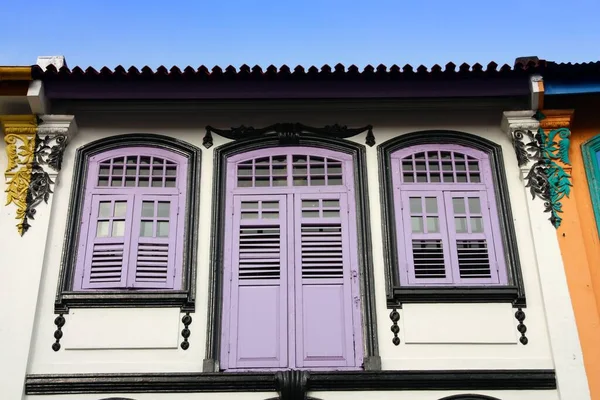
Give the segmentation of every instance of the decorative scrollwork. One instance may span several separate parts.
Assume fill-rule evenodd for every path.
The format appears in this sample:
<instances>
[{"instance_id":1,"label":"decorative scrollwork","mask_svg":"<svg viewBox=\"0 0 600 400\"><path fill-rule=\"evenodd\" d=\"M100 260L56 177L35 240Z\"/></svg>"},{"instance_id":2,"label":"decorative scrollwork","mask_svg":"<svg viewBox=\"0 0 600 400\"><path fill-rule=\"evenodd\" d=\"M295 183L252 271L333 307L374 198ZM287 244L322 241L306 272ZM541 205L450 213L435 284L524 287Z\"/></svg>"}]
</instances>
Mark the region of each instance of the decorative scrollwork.
<instances>
[{"instance_id":1,"label":"decorative scrollwork","mask_svg":"<svg viewBox=\"0 0 600 400\"><path fill-rule=\"evenodd\" d=\"M63 315L64 314L61 314L55 318L54 322L57 328L54 333L55 343L52 344L52 348L55 352L59 351L61 347L60 343L60 339L61 339L63 335L62 328L65 324L65 319Z\"/></svg>"},{"instance_id":2,"label":"decorative scrollwork","mask_svg":"<svg viewBox=\"0 0 600 400\"><path fill-rule=\"evenodd\" d=\"M307 396L308 386L307 384L310 376L309 371L289 370L287 371L280 371L275 374L275 380L277 391L279 395L278 400L318 400ZM278 398L270 399L271 400L277 399Z\"/></svg>"},{"instance_id":3,"label":"decorative scrollwork","mask_svg":"<svg viewBox=\"0 0 600 400\"><path fill-rule=\"evenodd\" d=\"M391 321L392 319L392 324L391 328L390 328L394 336L392 340L393 344L397 347L400 343L400 339L398 336L400 329L398 323L400 319L400 315L396 309L395 308L391 311L390 316Z\"/></svg>"},{"instance_id":4,"label":"decorative scrollwork","mask_svg":"<svg viewBox=\"0 0 600 400\"><path fill-rule=\"evenodd\" d=\"M528 339L525 334L528 328L524 325L523 321L524 321L526 317L525 312L521 309L523 308L518 308L518 309L515 313L515 317L518 321L519 323L517 326L517 331L520 332L521 336L519 340L521 344L526 345L528 344Z\"/></svg>"},{"instance_id":5,"label":"decorative scrollwork","mask_svg":"<svg viewBox=\"0 0 600 400\"><path fill-rule=\"evenodd\" d=\"M56 134L52 132L44 136L36 135L36 124L29 120L27 129L22 123L15 127L5 121L5 134L6 149L9 161L5 175L7 179L7 204L14 203L17 207L16 218L19 222L17 226L20 235L25 234L30 227L29 220L35 217L35 208L42 202L48 203L54 182L46 168L47 167L52 171L57 172L61 170L63 154L67 144L67 136L63 134Z\"/></svg>"},{"instance_id":6,"label":"decorative scrollwork","mask_svg":"<svg viewBox=\"0 0 600 400\"><path fill-rule=\"evenodd\" d=\"M526 186L530 191L532 198L538 197L544 201L544 211L550 213L549 219L556 229L560 226L562 219L558 213L562 213L562 198L570 195L571 181L571 176L566 172L561 164L570 165L568 153L570 142L570 131L566 128L553 129L548 134L540 127L535 135L530 130L516 129L513 133L513 142L519 166L524 166L533 161L529 171L525 178ZM530 140L526 143L526 138Z\"/></svg>"},{"instance_id":7,"label":"decorative scrollwork","mask_svg":"<svg viewBox=\"0 0 600 400\"><path fill-rule=\"evenodd\" d=\"M189 329L189 326L192 322L192 318L189 313L185 313L187 314L182 317L182 323L184 324L184 328L181 333L183 340L180 345L183 350L187 350L188 349L190 344L189 343L188 338L190 337L191 333Z\"/></svg>"},{"instance_id":8,"label":"decorative scrollwork","mask_svg":"<svg viewBox=\"0 0 600 400\"><path fill-rule=\"evenodd\" d=\"M207 149L213 145L212 137L212 133L220 135L226 138L234 140L254 138L273 134L277 135L282 145L297 144L300 136L304 133L309 133L330 136L337 138L348 138L362 133L367 131L366 142L367 145L372 146L376 143L371 124L360 128L349 128L344 125L335 124L319 128L309 126L298 123L278 123L262 128L256 128L242 125L238 127L233 127L227 130L215 128L211 126L206 126L206 133L203 140L203 144Z\"/></svg>"}]
</instances>

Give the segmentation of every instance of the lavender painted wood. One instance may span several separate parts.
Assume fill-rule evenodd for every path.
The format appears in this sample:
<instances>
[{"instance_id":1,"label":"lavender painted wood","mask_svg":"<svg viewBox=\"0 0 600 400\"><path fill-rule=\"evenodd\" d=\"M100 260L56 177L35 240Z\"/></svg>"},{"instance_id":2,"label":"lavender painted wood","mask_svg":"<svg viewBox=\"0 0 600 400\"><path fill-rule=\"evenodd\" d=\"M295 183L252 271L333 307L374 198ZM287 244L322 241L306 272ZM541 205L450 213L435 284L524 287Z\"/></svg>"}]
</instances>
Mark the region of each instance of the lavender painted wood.
<instances>
[{"instance_id":1,"label":"lavender painted wood","mask_svg":"<svg viewBox=\"0 0 600 400\"><path fill-rule=\"evenodd\" d=\"M403 285L495 285L508 283L490 165L488 156L483 152L463 146L439 144L415 146L398 150L391 155L392 176L394 191L394 205L396 212L396 230L399 250L399 264L400 280ZM433 216L424 212L425 202L421 204L420 214L410 211L411 200L416 204L418 198L428 197L436 197L440 227L437 236L427 232L427 224ZM480 207L471 215L468 205L468 199L478 199ZM466 209L455 210L453 206L462 197ZM442 253L444 264L443 272L439 258ZM470 224L478 224L474 232Z\"/></svg>"},{"instance_id":2,"label":"lavender painted wood","mask_svg":"<svg viewBox=\"0 0 600 400\"><path fill-rule=\"evenodd\" d=\"M297 147L282 147L258 150L236 155L228 159L227 180L226 219L224 255L224 287L221 360L221 367L226 370L273 369L281 368L320 369L356 369L362 365L362 334L359 295L353 173L352 156L319 148ZM235 237L238 228L235 208L239 201L251 201L258 199L274 200L281 197L285 200L277 200L285 205L285 216L280 222L286 227L281 240L285 240L285 255L280 251L280 284L276 294L269 262L262 262L257 268L249 270L239 259L241 239ZM276 339L263 334L247 333L239 329L243 313L253 314L259 309L267 327L285 326L285 331ZM243 274L254 273L266 294L240 293L245 286L238 271L250 271ZM232 349L243 349L246 343L255 347L246 351L254 356L241 361L239 355L232 355ZM273 308L273 298L277 296L285 311L283 316L278 316L279 308ZM275 365L277 360L276 349L281 351L280 365ZM255 354L269 354L268 361ZM252 302L268 302L264 308ZM263 216L262 212L248 211L255 216ZM315 209L309 207L315 200L319 206ZM243 305L240 296L247 294ZM281 361L287 353L287 363ZM320 232L326 228L331 232Z\"/></svg>"},{"instance_id":3,"label":"lavender painted wood","mask_svg":"<svg viewBox=\"0 0 600 400\"><path fill-rule=\"evenodd\" d=\"M178 211L185 208L185 202L187 159L177 153L151 147L128 147L108 151L90 158L86 183L86 194L84 202L80 240L78 248L77 262L73 286L74 290L112 289L118 288L141 289L179 289L181 285L181 272L183 257L183 213ZM127 217L124 221L124 232L122 250L114 249L112 251L122 251L121 269L123 273L122 279L117 283L106 278L102 281L95 282L91 272L95 241L107 241L95 236L98 229L104 229L104 220L98 214L101 205L120 196L127 196ZM152 235L140 236L144 202L151 199L156 203L156 213L168 214L168 217L154 215L150 220L152 224ZM117 261L114 253L104 257L110 257L112 262ZM113 229L114 224L111 219L109 229Z\"/></svg>"},{"instance_id":4,"label":"lavender painted wood","mask_svg":"<svg viewBox=\"0 0 600 400\"><path fill-rule=\"evenodd\" d=\"M304 194L295 196L295 230L296 356L296 367L316 367L355 366L353 343L351 272L357 268L352 264L348 225L347 195L343 194Z\"/></svg>"},{"instance_id":5,"label":"lavender painted wood","mask_svg":"<svg viewBox=\"0 0 600 400\"><path fill-rule=\"evenodd\" d=\"M287 258L288 238L286 196L238 196L234 198L231 273L231 305L228 347L228 359L227 368L280 368L288 366L287 273L285 266Z\"/></svg>"}]
</instances>

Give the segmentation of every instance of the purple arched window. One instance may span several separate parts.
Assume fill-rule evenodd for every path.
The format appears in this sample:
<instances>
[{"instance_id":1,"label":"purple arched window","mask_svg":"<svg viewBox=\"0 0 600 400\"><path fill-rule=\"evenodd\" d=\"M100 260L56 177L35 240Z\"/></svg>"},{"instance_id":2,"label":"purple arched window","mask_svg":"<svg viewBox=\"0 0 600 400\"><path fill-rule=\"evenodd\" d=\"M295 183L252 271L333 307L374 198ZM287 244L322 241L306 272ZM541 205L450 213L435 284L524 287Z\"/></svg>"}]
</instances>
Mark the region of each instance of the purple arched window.
<instances>
[{"instance_id":1,"label":"purple arched window","mask_svg":"<svg viewBox=\"0 0 600 400\"><path fill-rule=\"evenodd\" d=\"M74 278L73 290L118 289L179 289L181 285L183 246L183 213L179 210L185 210L185 200L187 159L177 153L152 147L127 147L100 153L89 159L76 268Z\"/></svg>"},{"instance_id":2,"label":"purple arched window","mask_svg":"<svg viewBox=\"0 0 600 400\"><path fill-rule=\"evenodd\" d=\"M479 285L500 285L508 283L489 159L487 153L463 146L436 144L415 146L398 150L391 154L391 162L400 276L401 284L425 286L434 285L456 286Z\"/></svg>"},{"instance_id":3,"label":"purple arched window","mask_svg":"<svg viewBox=\"0 0 600 400\"><path fill-rule=\"evenodd\" d=\"M224 290L222 332L221 367L226 370L295 368L302 369L358 369L362 363L362 348L358 277L356 224L352 156L344 153L309 147L275 147L238 154L228 159L224 251Z\"/></svg>"}]
</instances>

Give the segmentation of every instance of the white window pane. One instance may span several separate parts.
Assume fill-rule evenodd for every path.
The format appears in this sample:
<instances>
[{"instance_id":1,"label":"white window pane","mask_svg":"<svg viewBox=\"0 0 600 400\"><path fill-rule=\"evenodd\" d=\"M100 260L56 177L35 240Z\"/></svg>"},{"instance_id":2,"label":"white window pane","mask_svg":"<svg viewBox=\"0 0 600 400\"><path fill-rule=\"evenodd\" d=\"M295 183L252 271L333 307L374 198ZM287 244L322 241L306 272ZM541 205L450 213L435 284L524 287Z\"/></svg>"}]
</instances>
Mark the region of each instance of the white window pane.
<instances>
[{"instance_id":1,"label":"white window pane","mask_svg":"<svg viewBox=\"0 0 600 400\"><path fill-rule=\"evenodd\" d=\"M465 206L464 198L460 197L461 198L453 198L452 200L453 204L454 214L465 214L466 211Z\"/></svg>"},{"instance_id":2,"label":"white window pane","mask_svg":"<svg viewBox=\"0 0 600 400\"><path fill-rule=\"evenodd\" d=\"M154 202L152 201L146 201L142 202L142 217L154 217Z\"/></svg>"},{"instance_id":3,"label":"white window pane","mask_svg":"<svg viewBox=\"0 0 600 400\"><path fill-rule=\"evenodd\" d=\"M159 221L157 227L157 236L160 237L168 237L169 235L169 221Z\"/></svg>"},{"instance_id":4,"label":"white window pane","mask_svg":"<svg viewBox=\"0 0 600 400\"><path fill-rule=\"evenodd\" d=\"M152 237L153 235L153 221L141 221L140 232L140 236L143 237Z\"/></svg>"},{"instance_id":5,"label":"white window pane","mask_svg":"<svg viewBox=\"0 0 600 400\"><path fill-rule=\"evenodd\" d=\"M432 214L436 214L438 213L437 202L437 198L433 197L427 197L426 196L425 201L426 212Z\"/></svg>"},{"instance_id":6,"label":"white window pane","mask_svg":"<svg viewBox=\"0 0 600 400\"><path fill-rule=\"evenodd\" d=\"M157 216L161 218L168 218L170 213L170 202L158 202L157 212Z\"/></svg>"},{"instance_id":7,"label":"white window pane","mask_svg":"<svg viewBox=\"0 0 600 400\"><path fill-rule=\"evenodd\" d=\"M106 218L111 216L111 202L109 201L100 201L99 206L98 217L102 218Z\"/></svg>"},{"instance_id":8,"label":"white window pane","mask_svg":"<svg viewBox=\"0 0 600 400\"><path fill-rule=\"evenodd\" d=\"M108 237L109 235L109 221L98 221L97 226L97 230L96 237Z\"/></svg>"},{"instance_id":9,"label":"white window pane","mask_svg":"<svg viewBox=\"0 0 600 400\"><path fill-rule=\"evenodd\" d=\"M112 237L120 237L124 236L125 226L125 221L123 220L113 220L112 231Z\"/></svg>"},{"instance_id":10,"label":"white window pane","mask_svg":"<svg viewBox=\"0 0 600 400\"><path fill-rule=\"evenodd\" d=\"M483 221L481 217L472 217L470 221L471 223L471 231L474 233L479 233L483 232Z\"/></svg>"},{"instance_id":11,"label":"white window pane","mask_svg":"<svg viewBox=\"0 0 600 400\"><path fill-rule=\"evenodd\" d=\"M412 231L414 233L423 233L423 221L421 217L411 217L411 221Z\"/></svg>"},{"instance_id":12,"label":"white window pane","mask_svg":"<svg viewBox=\"0 0 600 400\"><path fill-rule=\"evenodd\" d=\"M456 217L455 220L456 233L466 233L468 232L467 227L467 219L464 217Z\"/></svg>"},{"instance_id":13,"label":"white window pane","mask_svg":"<svg viewBox=\"0 0 600 400\"><path fill-rule=\"evenodd\" d=\"M480 199L476 197L470 197L469 199L468 197L469 210L471 214L481 214L481 208Z\"/></svg>"},{"instance_id":14,"label":"white window pane","mask_svg":"<svg viewBox=\"0 0 600 400\"><path fill-rule=\"evenodd\" d=\"M420 197L410 197L409 200L410 212L414 214L418 214L422 213L422 202Z\"/></svg>"},{"instance_id":15,"label":"white window pane","mask_svg":"<svg viewBox=\"0 0 600 400\"><path fill-rule=\"evenodd\" d=\"M438 217L428 217L426 218L427 224L427 232L430 233L438 233L439 231L439 221Z\"/></svg>"},{"instance_id":16,"label":"white window pane","mask_svg":"<svg viewBox=\"0 0 600 400\"><path fill-rule=\"evenodd\" d=\"M127 207L127 202L125 201L117 201L116 203L115 201L114 213L114 217L123 217L126 215Z\"/></svg>"}]
</instances>

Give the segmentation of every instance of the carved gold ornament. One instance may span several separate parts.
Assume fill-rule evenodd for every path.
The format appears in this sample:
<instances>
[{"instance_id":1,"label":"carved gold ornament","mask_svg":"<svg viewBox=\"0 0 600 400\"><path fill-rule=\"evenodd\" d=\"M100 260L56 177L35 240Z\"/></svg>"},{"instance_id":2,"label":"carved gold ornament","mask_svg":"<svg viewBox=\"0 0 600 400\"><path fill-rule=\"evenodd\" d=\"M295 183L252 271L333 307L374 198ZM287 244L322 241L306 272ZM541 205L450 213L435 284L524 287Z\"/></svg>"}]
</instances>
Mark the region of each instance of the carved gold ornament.
<instances>
[{"instance_id":1,"label":"carved gold ornament","mask_svg":"<svg viewBox=\"0 0 600 400\"><path fill-rule=\"evenodd\" d=\"M27 230L29 226L27 220L27 200L32 174L32 167L35 156L36 134L37 127L36 116L25 115L23 116L8 116L0 117L0 123L2 124L4 132L8 162L5 174L7 199L6 205L14 203L17 209L15 218L19 221L17 228L20 235L23 235Z\"/></svg>"}]
</instances>

